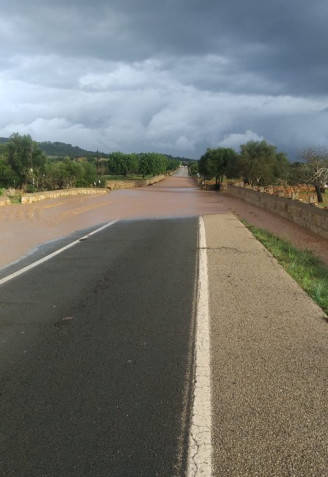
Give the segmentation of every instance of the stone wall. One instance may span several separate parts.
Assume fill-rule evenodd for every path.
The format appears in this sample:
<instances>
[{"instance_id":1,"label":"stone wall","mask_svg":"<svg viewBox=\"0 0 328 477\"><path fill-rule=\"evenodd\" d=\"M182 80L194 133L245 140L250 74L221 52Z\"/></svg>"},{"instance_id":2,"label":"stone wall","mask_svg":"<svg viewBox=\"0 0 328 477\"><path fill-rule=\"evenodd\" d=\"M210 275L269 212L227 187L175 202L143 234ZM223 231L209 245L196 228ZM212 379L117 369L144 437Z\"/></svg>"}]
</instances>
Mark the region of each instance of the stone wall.
<instances>
[{"instance_id":1,"label":"stone wall","mask_svg":"<svg viewBox=\"0 0 328 477\"><path fill-rule=\"evenodd\" d=\"M0 207L3 206L10 205L10 199L8 197L2 196L0 198Z\"/></svg>"},{"instance_id":2,"label":"stone wall","mask_svg":"<svg viewBox=\"0 0 328 477\"><path fill-rule=\"evenodd\" d=\"M21 201L24 205L24 203L30 203L42 200L48 199L89 194L107 194L109 190L128 189L139 187L145 187L165 179L166 175L160 175L152 177L152 179L133 181L106 181L106 188L103 189L99 188L79 188L65 189L53 191L49 191L25 194L22 197ZM2 204L0 200L0 205L7 205L7 202Z\"/></svg>"},{"instance_id":3,"label":"stone wall","mask_svg":"<svg viewBox=\"0 0 328 477\"><path fill-rule=\"evenodd\" d=\"M108 194L108 189L92 188L74 188L72 189L64 189L60 190L31 193L22 195L21 201L24 205L24 203L29 203L36 202L41 200L50 199L54 199L62 197L74 196L81 195L91 195Z\"/></svg>"},{"instance_id":4,"label":"stone wall","mask_svg":"<svg viewBox=\"0 0 328 477\"><path fill-rule=\"evenodd\" d=\"M277 196L262 192L258 192L250 189L228 185L227 188L227 193L244 200L254 205L265 208L310 230L316 234L328 239L328 211L309 204L305 204L296 200L293 200Z\"/></svg>"},{"instance_id":5,"label":"stone wall","mask_svg":"<svg viewBox=\"0 0 328 477\"><path fill-rule=\"evenodd\" d=\"M111 190L126 189L131 189L135 188L146 187L153 184L165 179L166 175L157 175L159 176L154 176L153 178L145 180L130 180L124 181L114 180L110 180L106 181L106 187Z\"/></svg>"}]
</instances>

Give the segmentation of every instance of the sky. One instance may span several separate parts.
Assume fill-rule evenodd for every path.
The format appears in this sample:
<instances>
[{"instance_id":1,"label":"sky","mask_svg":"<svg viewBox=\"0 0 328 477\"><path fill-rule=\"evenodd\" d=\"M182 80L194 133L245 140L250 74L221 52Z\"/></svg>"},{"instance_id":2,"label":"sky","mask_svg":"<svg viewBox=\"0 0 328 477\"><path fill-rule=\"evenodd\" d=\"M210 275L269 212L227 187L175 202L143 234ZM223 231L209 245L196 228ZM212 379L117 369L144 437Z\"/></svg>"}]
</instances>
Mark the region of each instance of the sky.
<instances>
[{"instance_id":1,"label":"sky","mask_svg":"<svg viewBox=\"0 0 328 477\"><path fill-rule=\"evenodd\" d=\"M328 1L322 0L92 0L0 0L0 137L8 137L13 133L30 134L35 141L61 141L93 151L156 152L197 159L209 148L231 147L238 151L240 145L250 141L266 140L295 160L299 151L308 146L328 146Z\"/></svg>"}]
</instances>

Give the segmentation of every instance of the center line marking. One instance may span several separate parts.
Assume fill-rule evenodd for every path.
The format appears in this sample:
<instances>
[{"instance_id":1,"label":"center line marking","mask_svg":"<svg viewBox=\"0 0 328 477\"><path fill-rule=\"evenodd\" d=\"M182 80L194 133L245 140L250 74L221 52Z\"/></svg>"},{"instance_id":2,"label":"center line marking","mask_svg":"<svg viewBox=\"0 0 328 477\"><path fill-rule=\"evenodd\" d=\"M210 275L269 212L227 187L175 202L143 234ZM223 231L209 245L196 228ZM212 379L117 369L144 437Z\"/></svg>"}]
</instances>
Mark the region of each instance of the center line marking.
<instances>
[{"instance_id":1,"label":"center line marking","mask_svg":"<svg viewBox=\"0 0 328 477\"><path fill-rule=\"evenodd\" d=\"M71 248L81 242L87 239L91 236L115 224L120 219L117 219L106 224L84 236L78 239L63 247L52 253L13 273L4 278L0 279L0 286L9 281L36 267L56 256L65 251Z\"/></svg>"},{"instance_id":2,"label":"center line marking","mask_svg":"<svg viewBox=\"0 0 328 477\"><path fill-rule=\"evenodd\" d=\"M193 400L192 418L189 439L188 462L188 477L196 477L201 476L212 477L212 432L211 403L211 382L210 359L210 342L209 297L208 272L207 258L206 239L204 220L200 216L199 223L199 260L198 283L198 297L196 319L195 360L195 380Z\"/></svg>"}]
</instances>

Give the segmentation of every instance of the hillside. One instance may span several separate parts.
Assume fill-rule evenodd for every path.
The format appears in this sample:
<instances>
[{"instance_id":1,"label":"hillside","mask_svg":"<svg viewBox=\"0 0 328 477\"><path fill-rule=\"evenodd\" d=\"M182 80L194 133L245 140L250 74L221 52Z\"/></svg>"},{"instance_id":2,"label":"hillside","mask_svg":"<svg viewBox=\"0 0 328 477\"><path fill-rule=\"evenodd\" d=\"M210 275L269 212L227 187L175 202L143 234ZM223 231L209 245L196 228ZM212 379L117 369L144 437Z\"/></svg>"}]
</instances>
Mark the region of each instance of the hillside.
<instances>
[{"instance_id":1,"label":"hillside","mask_svg":"<svg viewBox=\"0 0 328 477\"><path fill-rule=\"evenodd\" d=\"M40 149L44 152L46 156L59 158L68 157L72 158L81 157L96 156L97 152L93 151L89 151L81 148L77 146L73 146L69 144L61 142L56 142L46 141L44 142L38 142ZM178 157L167 155L169 159L177 160L181 162L183 161L187 162L195 160L182 157ZM0 144L8 142L9 138L0 137ZM102 152L99 152L99 155L103 158L109 155Z\"/></svg>"},{"instance_id":2,"label":"hillside","mask_svg":"<svg viewBox=\"0 0 328 477\"><path fill-rule=\"evenodd\" d=\"M73 146L70 144L59 142L53 142L47 141L45 142L37 142L41 150L49 157L69 157L73 158L78 157L92 156L96 155L96 152L88 151L81 148L77 146ZM8 142L9 138L0 137L0 144Z\"/></svg>"},{"instance_id":3,"label":"hillside","mask_svg":"<svg viewBox=\"0 0 328 477\"><path fill-rule=\"evenodd\" d=\"M46 142L40 142L38 143L41 149L47 156L52 157L82 157L94 155L97 153L85 150L77 146L73 146L70 144L59 142L52 142L48 141Z\"/></svg>"}]
</instances>

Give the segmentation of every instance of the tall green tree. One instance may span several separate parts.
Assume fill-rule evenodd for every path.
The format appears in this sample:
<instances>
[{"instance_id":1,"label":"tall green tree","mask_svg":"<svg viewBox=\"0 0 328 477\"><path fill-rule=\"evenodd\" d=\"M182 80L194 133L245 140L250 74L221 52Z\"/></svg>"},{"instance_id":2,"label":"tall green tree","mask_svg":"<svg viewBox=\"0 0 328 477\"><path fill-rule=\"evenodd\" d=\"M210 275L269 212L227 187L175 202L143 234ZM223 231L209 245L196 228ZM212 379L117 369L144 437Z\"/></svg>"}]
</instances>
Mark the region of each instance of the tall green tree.
<instances>
[{"instance_id":1,"label":"tall green tree","mask_svg":"<svg viewBox=\"0 0 328 477\"><path fill-rule=\"evenodd\" d=\"M208 148L205 154L200 157L199 164L199 171L202 175L206 177L215 178L216 184L219 188L219 185L222 181L227 169L228 165L235 159L237 155L235 151L229 148L220 147L214 149Z\"/></svg>"},{"instance_id":2,"label":"tall green tree","mask_svg":"<svg viewBox=\"0 0 328 477\"><path fill-rule=\"evenodd\" d=\"M139 161L139 172L144 176L149 175L153 175L163 174L167 171L168 163L168 159L165 155L158 153L141 153Z\"/></svg>"},{"instance_id":3,"label":"tall green tree","mask_svg":"<svg viewBox=\"0 0 328 477\"><path fill-rule=\"evenodd\" d=\"M46 160L45 156L36 142L32 140L31 135L26 135L22 136L17 133L13 133L9 138L9 142L5 144L5 155L6 153L8 163L15 173L16 177L18 178L19 184L17 185L29 184L37 188L39 184L40 178L44 172Z\"/></svg>"},{"instance_id":4,"label":"tall green tree","mask_svg":"<svg viewBox=\"0 0 328 477\"><path fill-rule=\"evenodd\" d=\"M109 173L115 175L123 175L127 176L128 175L137 174L139 169L139 159L137 155L133 153L134 154L127 154L120 152L113 152L109 154L108 165Z\"/></svg>"},{"instance_id":5,"label":"tall green tree","mask_svg":"<svg viewBox=\"0 0 328 477\"><path fill-rule=\"evenodd\" d=\"M12 187L16 188L16 186L18 186L20 181L20 177L19 177L8 163L5 157L0 155L0 187L9 188L7 187Z\"/></svg>"},{"instance_id":6,"label":"tall green tree","mask_svg":"<svg viewBox=\"0 0 328 477\"><path fill-rule=\"evenodd\" d=\"M265 141L250 141L241 146L241 151L239 165L241 174L244 178L244 181L254 185L260 185L264 186L276 183L277 179L286 179L288 175L289 162L286 156L282 153L278 153L276 146L269 144Z\"/></svg>"}]
</instances>

